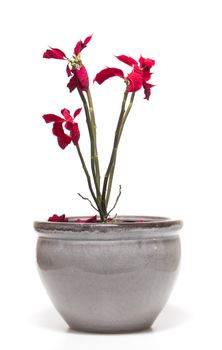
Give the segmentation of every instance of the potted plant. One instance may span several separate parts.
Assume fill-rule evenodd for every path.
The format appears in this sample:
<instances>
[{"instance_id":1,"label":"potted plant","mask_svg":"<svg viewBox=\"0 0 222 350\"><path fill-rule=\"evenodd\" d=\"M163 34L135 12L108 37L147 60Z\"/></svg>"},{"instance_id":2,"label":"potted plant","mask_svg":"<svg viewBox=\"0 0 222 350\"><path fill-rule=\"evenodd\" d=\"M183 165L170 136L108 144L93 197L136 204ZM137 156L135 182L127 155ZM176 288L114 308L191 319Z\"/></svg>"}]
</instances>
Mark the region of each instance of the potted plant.
<instances>
[{"instance_id":1,"label":"potted plant","mask_svg":"<svg viewBox=\"0 0 222 350\"><path fill-rule=\"evenodd\" d=\"M37 258L39 273L49 295L56 308L71 328L85 331L102 332L120 332L141 330L150 327L166 303L177 275L180 261L180 240L177 232L182 226L182 222L163 217L137 216L110 216L116 206L121 195L121 186L114 204L109 203L117 157L117 153L125 124L132 107L135 95L138 91L143 90L145 99L149 100L152 85L150 81L152 75L151 70L155 63L153 59L145 58L141 55L138 61L131 57L124 55L115 56L118 60L128 66L130 72L126 75L121 69L107 67L95 75L94 82L101 84L111 77L117 77L122 79L124 89L121 107L115 133L112 151L104 177L101 177L101 172L97 147L97 135L95 115L88 74L82 59L82 52L91 41L92 35L77 43L70 59L62 50L55 48L50 48L45 51L43 57L47 59L57 59L66 61L66 72L69 79L67 86L70 92L78 93L82 101L82 107L76 106L73 114L66 108L61 109L61 115L53 114L43 114L44 121L52 124L52 133L57 139L58 145L64 150L69 144L75 147L85 175L91 197L80 196L90 204L96 212L96 216L88 217L68 217L64 214L60 215L55 214L49 217L48 221L35 222L34 227L38 233ZM91 157L89 166L80 148L80 133L77 121L83 107L89 134Z\"/></svg>"}]
</instances>

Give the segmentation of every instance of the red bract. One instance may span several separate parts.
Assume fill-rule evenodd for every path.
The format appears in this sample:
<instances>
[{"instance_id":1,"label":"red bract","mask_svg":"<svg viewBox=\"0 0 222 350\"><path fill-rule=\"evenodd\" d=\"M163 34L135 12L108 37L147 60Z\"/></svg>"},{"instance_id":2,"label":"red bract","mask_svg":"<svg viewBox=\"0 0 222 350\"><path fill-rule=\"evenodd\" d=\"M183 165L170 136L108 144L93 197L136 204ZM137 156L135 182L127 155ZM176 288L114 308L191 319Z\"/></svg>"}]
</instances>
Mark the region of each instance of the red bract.
<instances>
[{"instance_id":1,"label":"red bract","mask_svg":"<svg viewBox=\"0 0 222 350\"><path fill-rule=\"evenodd\" d=\"M60 216L59 216L56 214L55 214L50 217L48 219L49 222L64 222L68 221L68 218L65 217L65 214L64 214Z\"/></svg>"},{"instance_id":2,"label":"red bract","mask_svg":"<svg viewBox=\"0 0 222 350\"><path fill-rule=\"evenodd\" d=\"M124 55L118 55L120 56L115 56L115 57L124 63L130 65L131 67L135 65L138 65L137 61L132 58L132 57Z\"/></svg>"},{"instance_id":3,"label":"red bract","mask_svg":"<svg viewBox=\"0 0 222 350\"><path fill-rule=\"evenodd\" d=\"M99 84L101 84L106 80L112 77L116 76L120 77L124 79L124 74L122 70L115 68L106 68L104 69L98 73L94 79L94 83L95 81Z\"/></svg>"},{"instance_id":4,"label":"red bract","mask_svg":"<svg viewBox=\"0 0 222 350\"><path fill-rule=\"evenodd\" d=\"M76 56L80 54L80 53L87 45L90 41L92 37L92 36L93 35L89 36L83 41L85 42L83 42L80 40L76 45L74 49L74 53Z\"/></svg>"},{"instance_id":5,"label":"red bract","mask_svg":"<svg viewBox=\"0 0 222 350\"><path fill-rule=\"evenodd\" d=\"M147 58L143 58L141 55L139 60L140 66L140 68L144 70L149 70L154 66L155 62L155 60Z\"/></svg>"},{"instance_id":6,"label":"red bract","mask_svg":"<svg viewBox=\"0 0 222 350\"><path fill-rule=\"evenodd\" d=\"M74 120L79 113L81 112L81 107L74 112L73 118L70 114L70 110L66 109L61 110L61 114L63 115L63 118L53 114L47 114L43 115L43 117L46 123L50 123L53 122L53 126L52 131L53 133L57 138L58 143L61 148L64 149L72 142L76 145L77 145L80 137L80 133L79 130L78 125ZM64 127L66 128L65 129L69 131L69 135L67 135L64 131ZM63 123L65 123L64 125L63 127Z\"/></svg>"},{"instance_id":7,"label":"red bract","mask_svg":"<svg viewBox=\"0 0 222 350\"><path fill-rule=\"evenodd\" d=\"M73 74L73 75L67 85L71 93L76 87L82 91L87 91L89 87L89 81L88 74L84 65L82 65L79 69L75 68L77 69L67 70L68 77L69 75L70 77L69 73Z\"/></svg>"},{"instance_id":8,"label":"red bract","mask_svg":"<svg viewBox=\"0 0 222 350\"><path fill-rule=\"evenodd\" d=\"M129 82L128 88L128 92L135 92L141 89L141 88L143 84L143 80L140 74L137 73L133 71L129 74L128 73L127 79Z\"/></svg>"},{"instance_id":9,"label":"red bract","mask_svg":"<svg viewBox=\"0 0 222 350\"><path fill-rule=\"evenodd\" d=\"M63 59L67 59L67 58L64 52L59 49L55 48L52 48L48 49L44 52L43 57L44 58L50 59L51 58L65 60Z\"/></svg>"},{"instance_id":10,"label":"red bract","mask_svg":"<svg viewBox=\"0 0 222 350\"><path fill-rule=\"evenodd\" d=\"M143 85L145 96L144 98L148 100L149 100L150 95L151 93L151 89L154 85L151 84L144 81L143 84Z\"/></svg>"}]
</instances>

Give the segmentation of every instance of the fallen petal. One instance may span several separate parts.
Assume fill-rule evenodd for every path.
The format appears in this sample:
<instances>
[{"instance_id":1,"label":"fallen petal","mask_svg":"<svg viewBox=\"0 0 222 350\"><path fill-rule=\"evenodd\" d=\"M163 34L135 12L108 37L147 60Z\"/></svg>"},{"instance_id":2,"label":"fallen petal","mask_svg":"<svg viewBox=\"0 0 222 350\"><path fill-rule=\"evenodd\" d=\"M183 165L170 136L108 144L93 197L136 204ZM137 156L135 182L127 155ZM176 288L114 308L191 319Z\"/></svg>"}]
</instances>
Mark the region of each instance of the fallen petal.
<instances>
[{"instance_id":1,"label":"fallen petal","mask_svg":"<svg viewBox=\"0 0 222 350\"><path fill-rule=\"evenodd\" d=\"M90 217L89 219L83 220L78 219L74 222L79 223L96 223L97 221L97 215Z\"/></svg>"},{"instance_id":2,"label":"fallen petal","mask_svg":"<svg viewBox=\"0 0 222 350\"><path fill-rule=\"evenodd\" d=\"M50 217L48 219L49 222L64 222L68 221L68 218L66 218L65 214L60 215L60 216L56 214L55 214Z\"/></svg>"}]
</instances>

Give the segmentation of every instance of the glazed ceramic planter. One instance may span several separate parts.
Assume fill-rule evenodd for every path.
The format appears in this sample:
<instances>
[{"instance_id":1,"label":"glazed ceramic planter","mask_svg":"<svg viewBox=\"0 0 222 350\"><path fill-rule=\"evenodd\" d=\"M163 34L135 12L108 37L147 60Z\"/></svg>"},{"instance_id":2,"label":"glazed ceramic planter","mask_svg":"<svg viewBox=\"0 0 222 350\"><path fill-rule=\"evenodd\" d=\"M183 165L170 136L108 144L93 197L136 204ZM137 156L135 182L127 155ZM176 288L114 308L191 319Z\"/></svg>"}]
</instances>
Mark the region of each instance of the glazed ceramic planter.
<instances>
[{"instance_id":1,"label":"glazed ceramic planter","mask_svg":"<svg viewBox=\"0 0 222 350\"><path fill-rule=\"evenodd\" d=\"M38 233L37 254L37 263L41 279L54 305L70 328L83 331L110 333L136 331L151 327L156 318L166 303L168 299L178 273L180 261L180 241L178 233L182 226L182 221L156 217L119 217L116 223L103 224L99 223L85 223L78 224L73 222L75 218L69 218L69 222L35 222L34 227Z\"/></svg>"}]
</instances>

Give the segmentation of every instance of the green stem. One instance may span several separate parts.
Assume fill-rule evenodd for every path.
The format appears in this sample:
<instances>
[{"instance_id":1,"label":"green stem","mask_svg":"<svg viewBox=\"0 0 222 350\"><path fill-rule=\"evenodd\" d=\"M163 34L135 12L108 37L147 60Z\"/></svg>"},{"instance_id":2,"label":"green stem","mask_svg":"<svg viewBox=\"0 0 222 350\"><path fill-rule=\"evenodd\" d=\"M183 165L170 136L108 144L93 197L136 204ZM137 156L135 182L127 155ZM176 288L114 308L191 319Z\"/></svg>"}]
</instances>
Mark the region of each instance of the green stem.
<instances>
[{"instance_id":1,"label":"green stem","mask_svg":"<svg viewBox=\"0 0 222 350\"><path fill-rule=\"evenodd\" d=\"M90 176L88 171L82 154L80 148L78 144L77 143L76 147L81 163L87 179L89 189L92 196L96 205L98 208L99 210L99 207L98 202L92 187L91 180Z\"/></svg>"},{"instance_id":2,"label":"green stem","mask_svg":"<svg viewBox=\"0 0 222 350\"><path fill-rule=\"evenodd\" d=\"M110 160L104 179L102 194L102 200L101 204L103 210L107 210L108 201L106 199L106 195L108 195L108 199L109 198L111 190L111 183L109 182L108 194L107 191L107 186L110 174L112 170L115 165L115 163L117 151L119 140L119 131L121 127L121 125L123 121L125 111L125 107L128 95L127 87L124 93L122 104L119 118L116 129L115 134L114 142Z\"/></svg>"},{"instance_id":3,"label":"green stem","mask_svg":"<svg viewBox=\"0 0 222 350\"><path fill-rule=\"evenodd\" d=\"M96 189L97 197L98 208L100 211L100 201L101 195L95 167L96 157L95 147L93 130L91 122L90 115L87 102L85 97L83 93L80 89L78 89L80 96L82 100L85 112L87 125L88 127L90 139L91 147L91 167L94 181Z\"/></svg>"},{"instance_id":4,"label":"green stem","mask_svg":"<svg viewBox=\"0 0 222 350\"><path fill-rule=\"evenodd\" d=\"M121 113L123 109L123 115L120 115L121 121L121 122L118 128L118 138L116 144L116 148L114 151L114 156L112 162L110 173L108 181L108 188L106 198L106 206L108 206L108 204L111 192L112 186L113 178L116 162L117 151L118 147L121 137L124 125L132 107L135 95L135 93L134 91L131 95L130 101L127 109L125 113L125 104L124 106L124 111L122 106Z\"/></svg>"},{"instance_id":5,"label":"green stem","mask_svg":"<svg viewBox=\"0 0 222 350\"><path fill-rule=\"evenodd\" d=\"M93 102L90 90L89 88L87 91L87 96L89 108L89 112L91 116L92 125L94 141L94 149L95 155L94 153L95 161L96 174L99 190L100 188L100 171L98 155L97 146L97 142L96 127L95 116L94 111Z\"/></svg>"}]
</instances>

